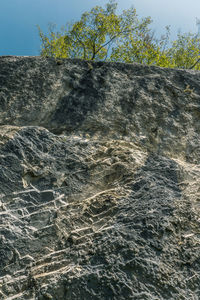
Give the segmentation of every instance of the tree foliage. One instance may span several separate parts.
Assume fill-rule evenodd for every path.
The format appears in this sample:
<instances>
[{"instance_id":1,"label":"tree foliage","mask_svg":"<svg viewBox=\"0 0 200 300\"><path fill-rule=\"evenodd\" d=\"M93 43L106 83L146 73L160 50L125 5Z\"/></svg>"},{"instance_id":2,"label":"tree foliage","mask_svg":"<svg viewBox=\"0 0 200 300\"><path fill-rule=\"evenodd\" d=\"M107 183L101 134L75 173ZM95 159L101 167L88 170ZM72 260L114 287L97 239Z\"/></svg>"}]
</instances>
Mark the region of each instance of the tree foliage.
<instances>
[{"instance_id":1,"label":"tree foliage","mask_svg":"<svg viewBox=\"0 0 200 300\"><path fill-rule=\"evenodd\" d=\"M50 25L47 34L44 34L39 26L38 29L42 44L41 55L58 58L77 58L89 60L106 60L124 62L130 63L134 62L151 65L155 65L163 67L176 68L192 68L200 70L200 37L192 33L178 34L175 41L170 42L170 27L166 26L166 34L159 39L154 37L155 35L150 26L152 21L150 17L139 19L135 9L133 7L122 12L122 14L117 14L117 3L112 0L104 8L97 6L91 9L91 11L83 13L79 21L73 23L69 23L58 32L55 26Z\"/></svg>"},{"instance_id":2,"label":"tree foliage","mask_svg":"<svg viewBox=\"0 0 200 300\"><path fill-rule=\"evenodd\" d=\"M94 7L90 12L83 13L79 21L67 25L58 32L55 31L55 27L49 25L49 31L46 36L38 26L40 36L42 43L42 49L41 54L47 56L65 58L78 58L92 60L107 60L113 48L117 48L117 42L123 43L128 40L137 32L142 38L148 30L147 28L151 21L149 17L139 21L135 9L133 8L126 10L120 15L116 14L117 4L113 1L111 1L107 4L105 9L99 6Z\"/></svg>"},{"instance_id":3,"label":"tree foliage","mask_svg":"<svg viewBox=\"0 0 200 300\"><path fill-rule=\"evenodd\" d=\"M200 59L200 38L198 35L190 33L183 33L185 34L178 33L177 38L176 40L172 42L172 46L166 51L170 64L169 66L171 67L178 68L194 68L200 70L200 65L197 64L199 59Z\"/></svg>"}]
</instances>

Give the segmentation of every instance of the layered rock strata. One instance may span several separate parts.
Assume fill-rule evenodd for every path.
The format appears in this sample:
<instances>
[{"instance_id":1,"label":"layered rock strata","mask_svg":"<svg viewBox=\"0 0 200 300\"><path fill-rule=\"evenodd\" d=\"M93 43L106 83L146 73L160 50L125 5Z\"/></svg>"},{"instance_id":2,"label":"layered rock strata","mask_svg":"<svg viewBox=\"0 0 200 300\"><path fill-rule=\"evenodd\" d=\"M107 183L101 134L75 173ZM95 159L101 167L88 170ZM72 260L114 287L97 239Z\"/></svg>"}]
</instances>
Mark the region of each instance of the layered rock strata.
<instances>
[{"instance_id":1,"label":"layered rock strata","mask_svg":"<svg viewBox=\"0 0 200 300\"><path fill-rule=\"evenodd\" d=\"M37 57L14 57L0 57L0 299L11 300L35 299L72 300L166 300L198 300L200 296L200 116L200 73L196 71L165 69L134 64L91 62L76 60L59 60Z\"/></svg>"}]
</instances>

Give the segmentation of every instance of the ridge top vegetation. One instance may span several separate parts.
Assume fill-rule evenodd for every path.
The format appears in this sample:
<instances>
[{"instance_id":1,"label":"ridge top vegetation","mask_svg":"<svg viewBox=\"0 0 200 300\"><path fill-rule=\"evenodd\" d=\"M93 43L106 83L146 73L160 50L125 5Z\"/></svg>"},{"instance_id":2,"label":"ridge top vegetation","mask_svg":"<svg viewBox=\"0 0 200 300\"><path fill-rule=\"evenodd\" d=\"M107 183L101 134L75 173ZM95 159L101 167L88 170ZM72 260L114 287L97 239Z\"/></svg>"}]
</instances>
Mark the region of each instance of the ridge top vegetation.
<instances>
[{"instance_id":1,"label":"ridge top vegetation","mask_svg":"<svg viewBox=\"0 0 200 300\"><path fill-rule=\"evenodd\" d=\"M139 18L136 9L132 7L119 14L117 12L117 3L112 0L106 4L105 8L98 6L93 7L89 12L84 12L79 20L74 22L69 22L58 31L56 25L50 24L47 33L44 33L38 25L38 28L41 41L41 55L44 56L58 58L78 58L86 60L103 61L110 61L130 63L134 62L144 64L170 68L179 68L200 70L200 36L191 32L185 33L178 32L176 40L170 41L170 26L166 26L166 33L159 38L155 38L155 33L150 26L152 22L151 17Z\"/></svg>"}]
</instances>

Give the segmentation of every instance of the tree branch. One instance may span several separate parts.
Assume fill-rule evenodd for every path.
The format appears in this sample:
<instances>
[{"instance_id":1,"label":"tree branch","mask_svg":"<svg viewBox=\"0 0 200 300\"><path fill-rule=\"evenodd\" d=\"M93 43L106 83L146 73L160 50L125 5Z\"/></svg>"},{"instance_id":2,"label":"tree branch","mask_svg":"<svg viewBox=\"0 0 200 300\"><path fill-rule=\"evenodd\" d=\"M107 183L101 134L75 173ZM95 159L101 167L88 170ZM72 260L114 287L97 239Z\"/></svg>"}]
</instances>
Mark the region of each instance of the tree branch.
<instances>
[{"instance_id":1,"label":"tree branch","mask_svg":"<svg viewBox=\"0 0 200 300\"><path fill-rule=\"evenodd\" d=\"M200 61L200 57L199 59L188 69L193 69Z\"/></svg>"},{"instance_id":2,"label":"tree branch","mask_svg":"<svg viewBox=\"0 0 200 300\"><path fill-rule=\"evenodd\" d=\"M101 49L109 44L116 38L123 33L127 33L131 31L132 30L127 30L129 31L125 30L125 31L122 31L117 34L114 36L107 42L98 48L95 53L94 58L96 55Z\"/></svg>"},{"instance_id":3,"label":"tree branch","mask_svg":"<svg viewBox=\"0 0 200 300\"><path fill-rule=\"evenodd\" d=\"M79 37L76 37L77 40L75 40L71 37L68 37L73 41L71 42L77 43L77 41L82 45L84 54L82 55L84 55L84 59L86 59L86 49L85 45Z\"/></svg>"}]
</instances>

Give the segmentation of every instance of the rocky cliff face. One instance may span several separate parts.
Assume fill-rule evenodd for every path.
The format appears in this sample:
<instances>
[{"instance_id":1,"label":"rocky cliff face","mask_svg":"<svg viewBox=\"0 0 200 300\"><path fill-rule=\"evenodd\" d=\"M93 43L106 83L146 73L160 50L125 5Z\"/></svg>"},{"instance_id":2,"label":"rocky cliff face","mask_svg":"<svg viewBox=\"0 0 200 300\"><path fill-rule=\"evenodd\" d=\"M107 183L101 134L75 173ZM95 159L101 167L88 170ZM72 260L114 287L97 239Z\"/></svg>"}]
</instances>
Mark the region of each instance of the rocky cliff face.
<instances>
[{"instance_id":1,"label":"rocky cliff face","mask_svg":"<svg viewBox=\"0 0 200 300\"><path fill-rule=\"evenodd\" d=\"M57 60L37 57L0 57L0 298L7 300L37 299L70 300L125 300L129 299L142 300L198 300L200 296L200 116L200 72L166 69L135 64L101 63L97 62L93 63L79 60Z\"/></svg>"}]
</instances>

